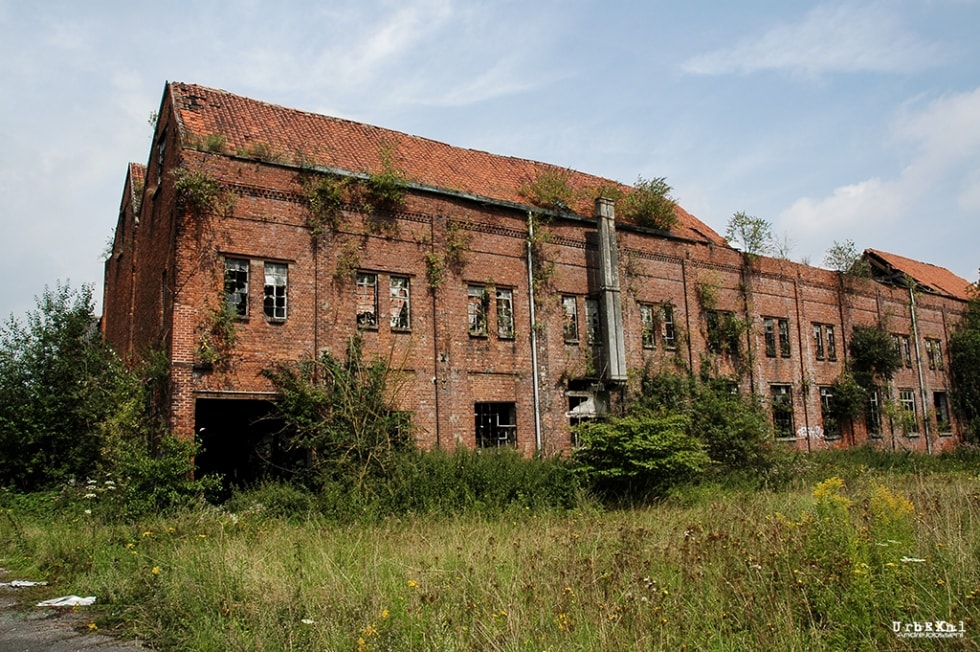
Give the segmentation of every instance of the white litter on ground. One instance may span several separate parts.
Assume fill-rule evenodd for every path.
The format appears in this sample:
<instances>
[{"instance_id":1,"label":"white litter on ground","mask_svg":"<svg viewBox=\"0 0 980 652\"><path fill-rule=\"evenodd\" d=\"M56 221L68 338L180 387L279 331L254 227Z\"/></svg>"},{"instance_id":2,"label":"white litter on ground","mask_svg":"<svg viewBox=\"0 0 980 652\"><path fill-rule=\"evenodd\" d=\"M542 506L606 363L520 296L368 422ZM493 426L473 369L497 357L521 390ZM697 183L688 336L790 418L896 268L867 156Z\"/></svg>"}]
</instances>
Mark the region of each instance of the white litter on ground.
<instances>
[{"instance_id":1,"label":"white litter on ground","mask_svg":"<svg viewBox=\"0 0 980 652\"><path fill-rule=\"evenodd\" d=\"M0 587L21 588L37 586L46 586L49 582L44 581L16 580L8 582L0 582Z\"/></svg>"},{"instance_id":2,"label":"white litter on ground","mask_svg":"<svg viewBox=\"0 0 980 652\"><path fill-rule=\"evenodd\" d=\"M37 603L37 607L63 607L86 606L94 604L96 600L95 596L80 597L75 595L71 595L47 600Z\"/></svg>"}]
</instances>

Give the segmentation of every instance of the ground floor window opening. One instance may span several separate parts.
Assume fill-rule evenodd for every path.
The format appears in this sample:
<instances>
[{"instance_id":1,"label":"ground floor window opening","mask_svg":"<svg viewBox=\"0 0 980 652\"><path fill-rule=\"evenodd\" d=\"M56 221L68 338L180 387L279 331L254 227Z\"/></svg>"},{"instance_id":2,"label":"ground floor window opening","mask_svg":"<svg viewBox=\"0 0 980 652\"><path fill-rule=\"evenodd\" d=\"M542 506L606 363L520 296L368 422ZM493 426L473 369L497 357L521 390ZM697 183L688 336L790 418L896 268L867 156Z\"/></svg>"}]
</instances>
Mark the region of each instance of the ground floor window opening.
<instances>
[{"instance_id":1,"label":"ground floor window opening","mask_svg":"<svg viewBox=\"0 0 980 652\"><path fill-rule=\"evenodd\" d=\"M509 445L516 445L516 403L495 402L493 403L475 403L475 423L476 447L485 448Z\"/></svg>"}]
</instances>

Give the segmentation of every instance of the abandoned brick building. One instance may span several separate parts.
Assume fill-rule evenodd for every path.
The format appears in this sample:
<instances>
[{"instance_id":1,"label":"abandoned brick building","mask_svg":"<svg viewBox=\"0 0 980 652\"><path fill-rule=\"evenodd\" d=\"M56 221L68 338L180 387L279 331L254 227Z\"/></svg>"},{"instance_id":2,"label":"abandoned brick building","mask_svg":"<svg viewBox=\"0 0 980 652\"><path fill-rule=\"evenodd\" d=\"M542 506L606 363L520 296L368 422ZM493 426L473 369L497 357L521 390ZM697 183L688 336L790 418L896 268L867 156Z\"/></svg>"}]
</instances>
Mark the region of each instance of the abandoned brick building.
<instances>
[{"instance_id":1,"label":"abandoned brick building","mask_svg":"<svg viewBox=\"0 0 980 652\"><path fill-rule=\"evenodd\" d=\"M247 463L248 451L274 431L264 416L276 395L262 371L277 361L301 360L328 350L341 354L351 337L360 333L366 355L387 355L408 381L398 400L411 415L422 447L514 445L526 454L569 450L572 423L602 414L644 374L664 370L686 373L709 367L741 392L754 392L770 405L776 438L804 449L871 442L884 447L937 451L958 440L950 405L945 343L966 303L968 282L939 267L874 250L864 252L874 278L859 278L774 258L745 256L699 220L675 205L676 222L665 232L617 216L613 198L631 190L613 181L541 163L459 148L382 128L276 106L201 86L170 82L165 88L148 163L129 167L111 257L106 261L103 336L126 358L161 349L170 357L170 385L163 398L173 432L183 437L201 436L232 474ZM855 325L881 325L891 332L905 364L868 403L865 416L840 425L827 416L831 386L848 364L848 339ZM543 202L535 193L545 181L563 187L572 200Z\"/></svg>"}]
</instances>

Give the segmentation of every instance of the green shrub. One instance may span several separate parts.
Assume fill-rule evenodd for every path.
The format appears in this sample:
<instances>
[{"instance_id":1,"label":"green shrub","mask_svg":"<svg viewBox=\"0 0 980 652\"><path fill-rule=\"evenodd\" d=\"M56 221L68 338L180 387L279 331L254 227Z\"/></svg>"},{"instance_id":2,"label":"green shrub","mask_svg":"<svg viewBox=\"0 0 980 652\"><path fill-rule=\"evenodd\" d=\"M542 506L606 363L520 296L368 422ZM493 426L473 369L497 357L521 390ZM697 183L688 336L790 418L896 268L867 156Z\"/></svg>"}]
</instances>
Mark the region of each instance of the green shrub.
<instances>
[{"instance_id":1,"label":"green shrub","mask_svg":"<svg viewBox=\"0 0 980 652\"><path fill-rule=\"evenodd\" d=\"M601 495L617 498L643 498L660 493L670 485L699 476L709 467L711 461L702 442L689 434L690 422L685 415L648 415L627 417L606 421L589 421L574 427L580 443L573 456L581 472L586 476Z\"/></svg>"}]
</instances>

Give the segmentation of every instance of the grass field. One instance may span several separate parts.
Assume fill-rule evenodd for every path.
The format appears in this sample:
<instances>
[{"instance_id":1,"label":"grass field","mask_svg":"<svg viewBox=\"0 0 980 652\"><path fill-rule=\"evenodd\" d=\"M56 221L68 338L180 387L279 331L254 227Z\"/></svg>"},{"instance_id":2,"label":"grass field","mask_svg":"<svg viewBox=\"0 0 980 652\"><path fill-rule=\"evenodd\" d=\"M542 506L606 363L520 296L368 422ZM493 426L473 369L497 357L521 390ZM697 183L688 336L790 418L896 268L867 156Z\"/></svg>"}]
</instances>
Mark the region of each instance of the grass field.
<instances>
[{"instance_id":1,"label":"grass field","mask_svg":"<svg viewBox=\"0 0 980 652\"><path fill-rule=\"evenodd\" d=\"M49 511L36 496L26 501L7 496L0 526L0 565L52 581L50 595L97 595L101 606L92 612L93 626L147 639L162 650L556 650L866 650L979 649L980 638L980 468L880 468L832 458L813 458L795 481L777 491L752 491L709 484L685 488L652 505L616 510L587 507L567 511L514 509L501 515L418 516L343 523L314 514L272 517L258 493L237 497L235 511L209 506L127 524L99 514L106 487L94 487Z\"/></svg>"}]
</instances>

